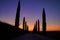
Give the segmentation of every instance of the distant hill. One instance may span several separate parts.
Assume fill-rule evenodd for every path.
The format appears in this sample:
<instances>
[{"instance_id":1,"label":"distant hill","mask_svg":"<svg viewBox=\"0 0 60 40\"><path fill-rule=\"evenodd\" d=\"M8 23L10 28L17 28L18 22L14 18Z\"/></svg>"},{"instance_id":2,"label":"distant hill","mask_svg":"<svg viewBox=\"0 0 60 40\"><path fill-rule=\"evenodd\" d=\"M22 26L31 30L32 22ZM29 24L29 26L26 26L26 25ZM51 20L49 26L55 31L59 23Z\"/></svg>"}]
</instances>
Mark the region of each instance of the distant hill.
<instances>
[{"instance_id":1,"label":"distant hill","mask_svg":"<svg viewBox=\"0 0 60 40\"><path fill-rule=\"evenodd\" d=\"M9 24L1 22L0 23L0 32L14 32L18 30L18 31L22 31L22 29L18 28L19 29L14 28L16 27Z\"/></svg>"},{"instance_id":2,"label":"distant hill","mask_svg":"<svg viewBox=\"0 0 60 40\"><path fill-rule=\"evenodd\" d=\"M0 39L3 38L2 40L4 39L5 40L9 40L16 37L20 35L23 35L24 34L23 30L19 28L14 28L16 27L9 24L1 22L0 23Z\"/></svg>"}]
</instances>

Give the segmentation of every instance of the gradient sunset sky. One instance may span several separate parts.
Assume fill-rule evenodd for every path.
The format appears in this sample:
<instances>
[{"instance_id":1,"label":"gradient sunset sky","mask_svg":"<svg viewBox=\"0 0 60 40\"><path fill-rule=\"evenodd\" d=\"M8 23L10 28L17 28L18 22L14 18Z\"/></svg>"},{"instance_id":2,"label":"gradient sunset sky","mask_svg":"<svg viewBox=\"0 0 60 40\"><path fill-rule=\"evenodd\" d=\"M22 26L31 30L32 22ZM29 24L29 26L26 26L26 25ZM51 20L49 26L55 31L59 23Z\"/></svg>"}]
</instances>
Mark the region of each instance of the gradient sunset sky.
<instances>
[{"instance_id":1,"label":"gradient sunset sky","mask_svg":"<svg viewBox=\"0 0 60 40\"><path fill-rule=\"evenodd\" d=\"M37 19L38 20L39 18L40 22L40 30L42 30L42 12L43 8L45 8L46 16L47 28L46 26L48 32L49 31L58 31L56 30L60 31L60 0L20 0L21 4L21 8L20 17L20 26L18 27L22 28L23 17L25 17L28 25L29 27L30 32L32 30L33 30L34 25ZM7 23L13 25L15 24L15 18L16 12L18 1L19 0L0 0L0 21L6 22Z\"/></svg>"}]
</instances>

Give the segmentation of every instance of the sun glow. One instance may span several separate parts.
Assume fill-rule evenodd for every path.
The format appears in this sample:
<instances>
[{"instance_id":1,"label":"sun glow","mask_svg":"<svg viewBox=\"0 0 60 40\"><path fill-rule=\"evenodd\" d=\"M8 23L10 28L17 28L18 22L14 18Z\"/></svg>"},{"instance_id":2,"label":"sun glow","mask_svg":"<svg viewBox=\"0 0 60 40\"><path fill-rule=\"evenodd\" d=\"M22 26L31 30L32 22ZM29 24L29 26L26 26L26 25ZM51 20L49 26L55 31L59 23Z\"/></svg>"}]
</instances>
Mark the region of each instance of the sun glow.
<instances>
[{"instance_id":1,"label":"sun glow","mask_svg":"<svg viewBox=\"0 0 60 40\"><path fill-rule=\"evenodd\" d=\"M46 30L47 31L59 31L60 29L60 27L57 27L57 25L53 26L55 25L47 25ZM33 25L29 25L29 29L28 27L29 31L33 31L34 26ZM23 29L22 23L19 27L19 28ZM40 25L40 31L42 31L42 25Z\"/></svg>"}]
</instances>

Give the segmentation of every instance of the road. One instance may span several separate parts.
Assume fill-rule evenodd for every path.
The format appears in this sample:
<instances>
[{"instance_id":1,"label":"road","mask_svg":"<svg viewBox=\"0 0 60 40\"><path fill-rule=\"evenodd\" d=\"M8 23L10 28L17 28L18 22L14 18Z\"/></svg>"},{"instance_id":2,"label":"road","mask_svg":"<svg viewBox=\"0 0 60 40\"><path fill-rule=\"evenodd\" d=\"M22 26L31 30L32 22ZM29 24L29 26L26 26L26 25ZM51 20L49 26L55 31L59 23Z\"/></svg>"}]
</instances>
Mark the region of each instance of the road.
<instances>
[{"instance_id":1,"label":"road","mask_svg":"<svg viewBox=\"0 0 60 40\"><path fill-rule=\"evenodd\" d=\"M54 40L52 39L41 35L30 33L28 34L26 34L22 36L20 36L12 40Z\"/></svg>"}]
</instances>

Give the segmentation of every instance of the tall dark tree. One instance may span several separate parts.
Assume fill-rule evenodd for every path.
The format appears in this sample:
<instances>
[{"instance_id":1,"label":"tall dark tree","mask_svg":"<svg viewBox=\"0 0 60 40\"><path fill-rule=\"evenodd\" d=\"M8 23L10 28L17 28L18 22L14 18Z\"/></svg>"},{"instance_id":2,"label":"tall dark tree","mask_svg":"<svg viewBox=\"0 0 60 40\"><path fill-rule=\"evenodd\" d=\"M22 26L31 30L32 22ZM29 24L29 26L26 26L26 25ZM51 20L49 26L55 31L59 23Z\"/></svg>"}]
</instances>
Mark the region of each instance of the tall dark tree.
<instances>
[{"instance_id":1,"label":"tall dark tree","mask_svg":"<svg viewBox=\"0 0 60 40\"><path fill-rule=\"evenodd\" d=\"M27 32L28 30L28 24L27 26Z\"/></svg>"},{"instance_id":2,"label":"tall dark tree","mask_svg":"<svg viewBox=\"0 0 60 40\"><path fill-rule=\"evenodd\" d=\"M36 24L34 24L34 26L33 33L35 30Z\"/></svg>"},{"instance_id":3,"label":"tall dark tree","mask_svg":"<svg viewBox=\"0 0 60 40\"><path fill-rule=\"evenodd\" d=\"M19 23L20 11L20 0L18 2L17 12L16 13L15 23L15 27L18 28L19 28Z\"/></svg>"},{"instance_id":4,"label":"tall dark tree","mask_svg":"<svg viewBox=\"0 0 60 40\"><path fill-rule=\"evenodd\" d=\"M27 30L27 22L25 20L25 30Z\"/></svg>"},{"instance_id":5,"label":"tall dark tree","mask_svg":"<svg viewBox=\"0 0 60 40\"><path fill-rule=\"evenodd\" d=\"M43 28L43 32L45 35L46 31L46 18L45 9L43 7L43 12L42 16L43 26L42 24Z\"/></svg>"},{"instance_id":6,"label":"tall dark tree","mask_svg":"<svg viewBox=\"0 0 60 40\"><path fill-rule=\"evenodd\" d=\"M26 20L25 22L25 30L29 31L28 30L28 26Z\"/></svg>"},{"instance_id":7,"label":"tall dark tree","mask_svg":"<svg viewBox=\"0 0 60 40\"><path fill-rule=\"evenodd\" d=\"M37 20L34 26L33 32L37 32Z\"/></svg>"},{"instance_id":8,"label":"tall dark tree","mask_svg":"<svg viewBox=\"0 0 60 40\"><path fill-rule=\"evenodd\" d=\"M25 30L25 16L23 19L23 30Z\"/></svg>"},{"instance_id":9,"label":"tall dark tree","mask_svg":"<svg viewBox=\"0 0 60 40\"><path fill-rule=\"evenodd\" d=\"M39 18L38 20L38 33L40 29L40 27Z\"/></svg>"},{"instance_id":10,"label":"tall dark tree","mask_svg":"<svg viewBox=\"0 0 60 40\"><path fill-rule=\"evenodd\" d=\"M37 26L37 20L36 23L36 27L35 28L37 32L38 29L37 28L38 24Z\"/></svg>"}]
</instances>

